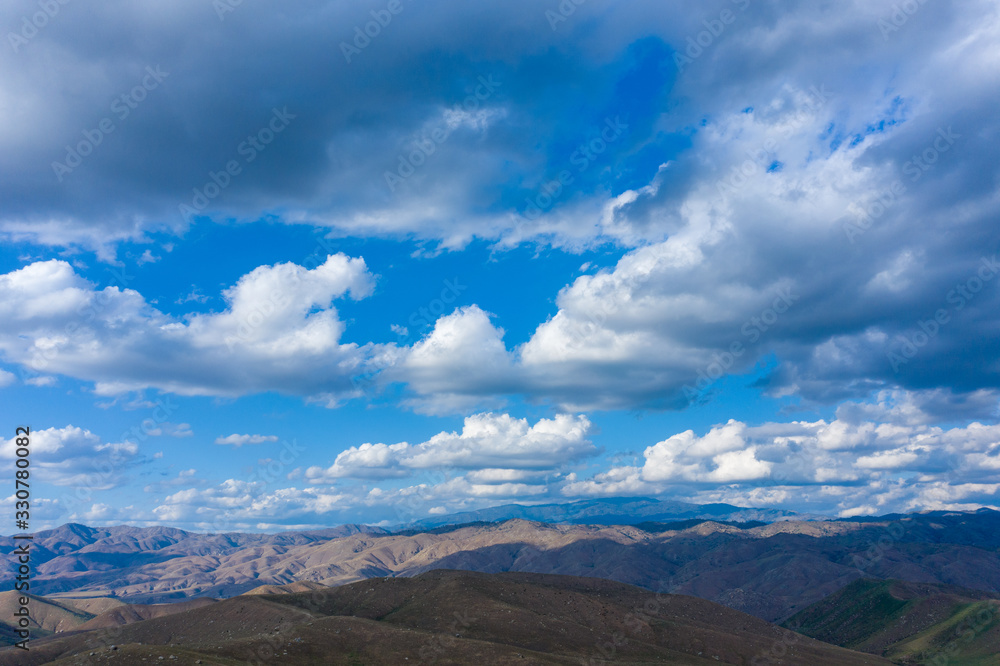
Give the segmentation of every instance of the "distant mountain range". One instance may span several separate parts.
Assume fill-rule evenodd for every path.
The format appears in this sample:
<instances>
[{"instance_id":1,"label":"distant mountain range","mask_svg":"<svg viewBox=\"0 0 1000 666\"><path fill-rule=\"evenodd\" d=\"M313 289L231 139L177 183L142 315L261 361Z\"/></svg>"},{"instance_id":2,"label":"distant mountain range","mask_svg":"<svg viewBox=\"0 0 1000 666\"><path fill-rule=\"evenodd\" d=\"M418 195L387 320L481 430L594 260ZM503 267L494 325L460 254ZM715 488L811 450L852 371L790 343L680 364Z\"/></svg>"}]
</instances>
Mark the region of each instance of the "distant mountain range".
<instances>
[{"instance_id":1,"label":"distant mountain range","mask_svg":"<svg viewBox=\"0 0 1000 666\"><path fill-rule=\"evenodd\" d=\"M940 511L853 519L806 520L795 514L723 505L693 505L640 498L619 498L554 505L504 507L440 517L395 531L360 525L274 534L198 534L170 528L98 527L70 524L33 535L32 626L35 643L30 655L0 648L0 664L75 664L80 657L122 663L179 659L189 664L251 660L265 647L286 663L400 663L395 655L411 654L413 663L600 663L611 658L638 663L936 664L946 657L947 663L996 666L1000 638L1000 512L984 509L971 512ZM17 598L0 592L0 613L10 617ZM14 626L0 617L0 641L13 642ZM1 537L0 550L12 552L13 538ZM4 558L0 567L12 576L13 558Z\"/></svg>"},{"instance_id":2,"label":"distant mountain range","mask_svg":"<svg viewBox=\"0 0 1000 666\"><path fill-rule=\"evenodd\" d=\"M686 514L654 512L631 517L645 520L637 525L582 525L510 520L395 532L364 526L344 526L327 530L273 534L196 534L174 529L69 525L37 534L34 543L32 592L51 598L113 596L132 603L168 602L196 596L231 597L262 585L281 585L303 581L335 586L373 577L406 577L441 568L488 572L514 571L600 577L652 589L701 597L770 621L782 621L861 577L956 585L993 594L1000 593L1000 512L981 510L977 512L928 512L875 521L835 520L726 523L700 519L661 523L646 518ZM578 503L563 510L563 515L580 515L588 509ZM647 506L648 500L623 500L618 507ZM13 546L11 538L0 538L0 548L9 553ZM14 563L7 557L2 565L10 576ZM614 502L599 502L598 510L616 506Z\"/></svg>"},{"instance_id":3,"label":"distant mountain range","mask_svg":"<svg viewBox=\"0 0 1000 666\"><path fill-rule=\"evenodd\" d=\"M628 525L646 522L674 522L694 519L739 522L755 521L770 522L794 519L809 519L817 516L805 516L786 510L746 508L725 504L714 504L698 505L673 501L639 498L606 498L563 503L527 506L512 504L471 511L433 517L402 525L396 529L430 529L442 526L478 522L494 522L517 519L551 523L610 525Z\"/></svg>"},{"instance_id":4,"label":"distant mountain range","mask_svg":"<svg viewBox=\"0 0 1000 666\"><path fill-rule=\"evenodd\" d=\"M105 581L102 590L111 591L117 590L116 580L128 578L132 572L144 567L151 568L170 562L201 558L224 558L240 552L245 554L275 552L298 546L320 543L355 534L387 534L386 530L376 527L348 525L321 530L270 534L223 533L219 534L201 534L168 527L141 528L128 526L90 527L79 524L67 524L55 529L38 532L31 543L31 558L34 576L31 591L43 590L46 595L72 590L86 589L92 580ZM0 571L10 578L18 565L15 558L4 558L0 563ZM0 537L0 547L10 552L16 547L13 537ZM230 596L243 590L227 591L221 586L210 593L219 596Z\"/></svg>"}]
</instances>

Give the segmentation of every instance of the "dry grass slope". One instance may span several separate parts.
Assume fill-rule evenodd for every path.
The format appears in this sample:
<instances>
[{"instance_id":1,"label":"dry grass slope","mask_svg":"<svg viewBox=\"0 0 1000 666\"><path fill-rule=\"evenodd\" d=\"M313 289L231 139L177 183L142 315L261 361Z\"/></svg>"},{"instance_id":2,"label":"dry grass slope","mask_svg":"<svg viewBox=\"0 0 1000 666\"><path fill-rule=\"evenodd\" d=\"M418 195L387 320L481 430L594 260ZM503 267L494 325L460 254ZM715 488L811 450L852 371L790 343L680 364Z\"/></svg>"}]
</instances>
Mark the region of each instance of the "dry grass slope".
<instances>
[{"instance_id":1,"label":"dry grass slope","mask_svg":"<svg viewBox=\"0 0 1000 666\"><path fill-rule=\"evenodd\" d=\"M983 592L951 586L893 580L861 579L790 618L786 625L815 638L856 650L881 655L903 664L950 664L954 666L996 666L1000 661L1000 601Z\"/></svg>"},{"instance_id":2,"label":"dry grass slope","mask_svg":"<svg viewBox=\"0 0 1000 666\"><path fill-rule=\"evenodd\" d=\"M125 604L111 609L97 616L76 628L80 631L96 630L125 625L178 613L216 603L214 599L200 598L174 603L149 605Z\"/></svg>"},{"instance_id":3,"label":"dry grass slope","mask_svg":"<svg viewBox=\"0 0 1000 666\"><path fill-rule=\"evenodd\" d=\"M287 664L560 664L600 663L606 659L635 664L749 664L756 658L781 653L783 664L818 666L889 665L885 659L836 647L792 633L751 616L702 599L672 595L660 595L628 585L600 579L517 573L491 574L438 570L412 578L371 579L344 586L281 595L246 595L175 614L108 630L53 636L38 642L27 656L0 650L0 664L75 664L85 655L87 663L130 664L157 662L161 656L173 663L234 664L260 661Z\"/></svg>"},{"instance_id":4,"label":"dry grass slope","mask_svg":"<svg viewBox=\"0 0 1000 666\"><path fill-rule=\"evenodd\" d=\"M245 595L267 595L290 594L305 592L326 588L327 586L310 581L298 581L284 585L262 585L253 589L243 593Z\"/></svg>"},{"instance_id":5,"label":"dry grass slope","mask_svg":"<svg viewBox=\"0 0 1000 666\"><path fill-rule=\"evenodd\" d=\"M28 595L29 601L30 622L29 626L33 631L33 635L43 635L49 633L67 631L76 628L94 617L94 614L83 611L64 602L57 602L33 595ZM11 590L0 593L0 617L9 627L14 621L14 612L20 608L19 599L24 594Z\"/></svg>"}]
</instances>

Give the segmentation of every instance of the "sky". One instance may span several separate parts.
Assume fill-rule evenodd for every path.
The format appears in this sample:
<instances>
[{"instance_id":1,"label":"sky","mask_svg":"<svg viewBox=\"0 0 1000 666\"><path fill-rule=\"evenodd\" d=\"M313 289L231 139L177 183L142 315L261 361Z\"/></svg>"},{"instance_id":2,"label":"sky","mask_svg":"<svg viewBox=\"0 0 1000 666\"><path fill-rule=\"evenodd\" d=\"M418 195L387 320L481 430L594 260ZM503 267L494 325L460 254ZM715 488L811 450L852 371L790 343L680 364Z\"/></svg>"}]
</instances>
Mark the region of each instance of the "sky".
<instances>
[{"instance_id":1,"label":"sky","mask_svg":"<svg viewBox=\"0 0 1000 666\"><path fill-rule=\"evenodd\" d=\"M162 525L205 531L304 529L346 523L394 524L491 505L632 496L770 508L837 517L1000 506L1000 114L1000 9L995 2L710 0L705 2L569 0L462 3L452 0L103 2L95 6L52 0L9 0L0 11L0 457L13 477L17 426L30 427L31 530L67 523Z\"/></svg>"}]
</instances>

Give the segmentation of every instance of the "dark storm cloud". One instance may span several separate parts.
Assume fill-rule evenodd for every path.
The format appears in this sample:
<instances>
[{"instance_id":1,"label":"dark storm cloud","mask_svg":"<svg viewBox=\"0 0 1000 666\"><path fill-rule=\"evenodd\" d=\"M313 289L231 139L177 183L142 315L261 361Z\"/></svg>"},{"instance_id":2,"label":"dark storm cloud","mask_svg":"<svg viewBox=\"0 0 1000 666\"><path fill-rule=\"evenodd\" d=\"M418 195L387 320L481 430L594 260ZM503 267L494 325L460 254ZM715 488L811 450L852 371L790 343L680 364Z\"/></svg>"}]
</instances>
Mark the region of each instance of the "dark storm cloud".
<instances>
[{"instance_id":1,"label":"dark storm cloud","mask_svg":"<svg viewBox=\"0 0 1000 666\"><path fill-rule=\"evenodd\" d=\"M444 2L351 3L304 2L225 5L231 12L199 0L187 0L162 6L121 2L64 6L30 40L3 50L0 84L7 99L0 163L3 230L53 245L80 243L95 246L158 228L181 230L187 224L177 206L187 204L208 215L255 219L268 212L283 212L285 217L367 233L398 232L459 243L476 233L493 237L548 169L609 114L631 114L647 131L658 94L668 79L668 51L657 39L630 50L637 24L595 40L575 38L572 24L554 33L537 3L519 2L491 6ZM22 19L39 9L33 1L9 3L4 11L6 25L15 33ZM295 117L265 145L275 109ZM573 22L586 26L589 9L582 7ZM410 158L419 145L429 146L434 154ZM386 173L403 174L402 183L387 183Z\"/></svg>"},{"instance_id":2,"label":"dark storm cloud","mask_svg":"<svg viewBox=\"0 0 1000 666\"><path fill-rule=\"evenodd\" d=\"M545 14L559 4L421 2L234 4L220 15L213 3L192 0L161 6L110 1L95 8L67 3L30 37L1 53L0 230L44 244L97 246L110 258L114 242L161 228L183 230L182 204L215 219L272 216L282 222L322 225L342 234L415 236L458 248L476 235L509 244L529 240L575 249L607 241L635 249L614 269L570 283L558 296L559 312L522 345L508 344L483 310L470 307L441 319L429 339L400 351L391 378L408 383L420 399L455 406L486 394L517 393L574 407L684 407L703 375L745 371L774 353L779 367L760 384L775 393L828 402L863 395L878 387L967 391L1000 388L996 255L1000 69L995 55L999 24L995 2L917 4L906 14L890 1L817 4L744 0L707 3L583 3L562 21ZM15 32L39 5L18 1L4 8L5 25ZM69 172L58 168L81 143L99 141ZM794 305L767 319L780 293L794 294ZM745 353L724 362L736 342ZM553 190L565 171L574 182ZM540 212L521 217L531 201Z\"/></svg>"},{"instance_id":3,"label":"dark storm cloud","mask_svg":"<svg viewBox=\"0 0 1000 666\"><path fill-rule=\"evenodd\" d=\"M576 221L599 218L601 232L624 243L649 244L631 253L611 272L579 278L559 295L560 312L502 364L493 332L477 348L467 338L483 324L472 312L451 320L434 342L443 370L439 381L430 370L425 345L415 350L415 386L429 394L479 394L484 376L455 375L445 339L462 341L463 348L490 349L498 377L520 376L524 392L578 408L673 407L708 397L721 374L746 371L774 352L779 368L759 384L775 393L828 403L863 396L878 388L952 389L958 393L1000 388L998 305L997 150L1000 126L993 111L1000 101L995 45L998 24L996 8L987 2L962 6L919 5L919 12L900 19L891 3L815 6L757 2L723 28L709 21L689 28L698 49L672 41L683 61L660 127L676 130L698 110L703 120L692 128L691 149L665 162L652 182L600 207L578 207ZM767 313L783 288L794 295L794 306Z\"/></svg>"}]
</instances>

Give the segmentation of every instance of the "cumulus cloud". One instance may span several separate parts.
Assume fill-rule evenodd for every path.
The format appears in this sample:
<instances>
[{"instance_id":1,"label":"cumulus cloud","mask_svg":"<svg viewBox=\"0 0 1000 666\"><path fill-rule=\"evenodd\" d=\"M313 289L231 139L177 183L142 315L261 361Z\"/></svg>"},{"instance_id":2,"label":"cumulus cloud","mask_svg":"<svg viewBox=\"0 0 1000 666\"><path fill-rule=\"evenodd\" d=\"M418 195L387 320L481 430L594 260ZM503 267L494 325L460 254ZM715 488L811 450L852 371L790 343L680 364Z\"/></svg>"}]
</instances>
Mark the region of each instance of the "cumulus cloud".
<instances>
[{"instance_id":1,"label":"cumulus cloud","mask_svg":"<svg viewBox=\"0 0 1000 666\"><path fill-rule=\"evenodd\" d=\"M351 505L347 496L329 489L317 488L286 488L269 490L265 482L229 479L218 485L203 489L188 488L167 496L163 503L153 509L154 518L169 524L187 524L214 531L251 528L260 529L262 523L287 524L299 521L314 525L328 523L331 513L342 511Z\"/></svg>"},{"instance_id":2,"label":"cumulus cloud","mask_svg":"<svg viewBox=\"0 0 1000 666\"><path fill-rule=\"evenodd\" d=\"M775 395L797 395L820 402L862 397L878 388L955 388L965 392L1000 388L1000 370L993 364L951 362L955 357L996 357L996 336L990 334L1000 300L994 279L1000 272L996 255L959 239L942 245L935 230L949 224L950 211L931 206L922 195L900 201L870 234L855 238L844 235L857 221L850 210L872 198L872 177L886 189L900 176L921 134L932 144L940 135L926 120L864 135L831 149L829 132L840 111L831 107L793 128L791 139L783 139L783 117L740 113L720 119L696 140L699 155L716 166L750 161L755 170L739 187L730 184L731 176L723 169L664 199L659 193L674 176L667 168L658 177L658 187L635 195L614 216L628 220L623 209L638 210L671 227L670 238L627 253L613 268L579 277L557 295L558 313L539 326L527 342L509 349L502 343L502 329L469 310L449 316L448 328L462 330L461 345L449 346L447 356L428 355L420 342L409 355L421 363L411 373L416 392L476 396L487 386L560 402L566 409L681 408L710 395L718 377L750 370L763 356L774 353L782 365L760 385ZM992 195L969 184L969 228L985 236L993 214ZM479 372L472 374L451 371L481 354L490 350ZM888 274L906 282L906 290L871 288ZM965 166L945 163L941 156L938 175ZM785 168L774 172L763 167L780 157ZM965 144L966 158L977 159L977 148ZM758 165L746 153L767 155Z\"/></svg>"},{"instance_id":3,"label":"cumulus cloud","mask_svg":"<svg viewBox=\"0 0 1000 666\"><path fill-rule=\"evenodd\" d=\"M410 475L410 471L401 466L399 457L401 453L408 451L409 445L403 442L391 445L366 443L359 446L351 447L338 455L333 465L328 468L311 467L305 471L306 478L314 482L348 477L359 478L385 478Z\"/></svg>"},{"instance_id":4,"label":"cumulus cloud","mask_svg":"<svg viewBox=\"0 0 1000 666\"><path fill-rule=\"evenodd\" d=\"M464 411L486 402L496 404L504 393L517 390L512 364L513 360L503 343L504 330L493 325L490 314L474 305L456 311L437 320L432 331L424 338L405 351L399 362L382 374L381 381L401 380L411 385L418 396L409 403L419 411L430 413ZM453 377L467 378L457 387Z\"/></svg>"},{"instance_id":5,"label":"cumulus cloud","mask_svg":"<svg viewBox=\"0 0 1000 666\"><path fill-rule=\"evenodd\" d=\"M409 7L391 25L395 35L348 60L336 46L369 16L356 6L305 2L293 19L273 6L241 4L219 29L204 1L182 0L149 9L113 0L70 22L63 14L11 54L18 66L0 68L0 92L17 103L0 109L0 236L73 251L85 246L112 262L119 243L157 241L163 249L191 223L178 206L196 206L204 224L266 219L355 237L388 236L456 249L478 237L505 249L527 242L576 252L611 245L619 260L568 281L554 297L553 314L521 338L482 302L442 316L424 338L409 346L349 344L335 299L369 297L375 280L362 260L335 254L311 269L289 263L258 267L222 293L222 311L170 315L138 291L89 283L66 260L36 261L0 276L0 355L31 387L53 386L63 375L91 382L102 396L150 388L187 395L237 396L274 390L331 405L360 393L351 378L370 371L378 384L402 383L405 404L426 414L496 410L522 398L573 413L591 410L681 408L711 397L719 377L776 362L755 387L806 408L844 402L830 420L721 424L707 432L664 433L636 464L563 478L565 463L594 454L584 417L560 417L531 426L509 417L476 414L460 433L444 433L423 443L360 444L305 474L314 487L285 492L234 481L224 488L172 495L162 512L188 520L244 502L327 518L337 506L419 497L449 509L482 497L682 493L691 498L752 504L798 502L857 516L891 508L963 506L995 501L997 404L1000 387L1000 266L996 254L1000 11L995 2L926 3L897 31L879 26L894 10L895 0L851 0L833 4L754 1L701 53L683 61L689 39L731 1L585 3L555 31L530 0L483 6L433 0ZM459 470L454 476L352 499L324 485L342 481L407 478L439 466ZM72 462L106 445L87 430L48 436ZM279 113L289 124L250 163L239 149ZM104 117L116 128L68 172L53 168L89 139ZM111 105L152 74L160 79L124 117ZM213 302L193 284L169 299L177 304ZM166 252L131 248L136 262L168 261ZM52 459L51 474L64 483L80 470ZM14 17L37 12L35 0L13 0ZM242 171L220 187L219 173L232 158ZM142 53L104 35L136 35ZM164 422L146 434L189 434ZM0 387L14 382L13 374L0 370Z\"/></svg>"},{"instance_id":6,"label":"cumulus cloud","mask_svg":"<svg viewBox=\"0 0 1000 666\"><path fill-rule=\"evenodd\" d=\"M105 490L119 486L124 482L126 472L142 462L137 444L129 441L111 443L105 442L96 434L84 428L68 425L62 428L52 428L31 431L30 439L31 461L33 477L37 481L65 487L74 487L79 496L89 498L93 491ZM12 461L16 458L16 437L0 442L0 459Z\"/></svg>"},{"instance_id":7,"label":"cumulus cloud","mask_svg":"<svg viewBox=\"0 0 1000 666\"><path fill-rule=\"evenodd\" d=\"M336 254L311 270L289 263L258 267L222 293L228 307L221 312L193 313L180 320L157 311L137 291L110 286L100 290L79 276L69 264L60 260L37 262L0 277L0 349L8 359L25 365L94 382L99 394L110 395L152 387L185 395L237 395L270 390L309 396L351 395L355 390L350 379L366 362L372 350L340 342L345 327L331 301L348 296L357 300L371 294L374 281L363 260Z\"/></svg>"},{"instance_id":8,"label":"cumulus cloud","mask_svg":"<svg viewBox=\"0 0 1000 666\"><path fill-rule=\"evenodd\" d=\"M928 405L928 397L892 392L871 401L844 404L832 420L765 422L755 426L734 419L699 433L687 429L647 446L637 464L623 465L601 461L589 440L592 424L583 416L539 420L534 425L507 415L480 414L467 418L462 432L443 432L419 444L362 444L341 452L330 467L309 467L304 474L307 488L279 487L277 475L231 479L213 488L179 477L157 485L155 491L176 489L156 509L157 520L195 525L252 525L257 522L320 525L336 520L403 523L435 514L477 509L501 503L538 503L613 496L647 496L698 503L724 502L740 506L785 508L820 515L868 515L931 509L957 510L1000 505L1000 426L975 422L950 428L925 422L928 414L912 405ZM871 420L856 419L861 412L876 417Z\"/></svg>"},{"instance_id":9,"label":"cumulus cloud","mask_svg":"<svg viewBox=\"0 0 1000 666\"><path fill-rule=\"evenodd\" d=\"M1000 467L1000 426L976 423L948 428L926 424L920 410L913 412L909 423L902 422L893 400L909 406L921 400L893 393L877 403L845 403L834 420L774 422L753 426L734 420L714 427L701 436L690 430L672 436L645 449L643 466L620 466L582 480L570 479L560 490L566 496L608 496L628 494L668 494L698 501L722 501L752 506L767 505L813 506L818 512L848 512L868 503L882 512L954 507L965 501L997 504L996 472ZM896 423L856 420L857 413L879 413L893 417Z\"/></svg>"},{"instance_id":10,"label":"cumulus cloud","mask_svg":"<svg viewBox=\"0 0 1000 666\"><path fill-rule=\"evenodd\" d=\"M554 419L541 419L531 426L526 419L517 419L506 414L481 413L466 417L462 432L443 432L422 443L414 445L403 442L391 445L366 443L346 450L338 455L333 465L326 469L314 466L306 470L306 478L315 483L327 483L339 478L383 478L409 476L417 470L450 468L473 471L468 479L477 487L527 479L540 470L552 470L596 454L598 450L588 438L592 430L591 422L584 416L557 415Z\"/></svg>"},{"instance_id":11,"label":"cumulus cloud","mask_svg":"<svg viewBox=\"0 0 1000 666\"><path fill-rule=\"evenodd\" d=\"M993 141L974 138L996 136L997 89L979 83L1000 78L993 45L1000 31L996 5L975 2L961 8L922 7L920 16L885 41L876 23L892 12L891 3L845 3L831 14L817 7L764 3L740 16L741 23L678 75L671 97L679 102L669 118L659 117L661 131L686 129L691 149L664 156L648 179L550 211L536 222L551 238L586 232L634 248L612 267L577 278L557 294L558 311L522 344L504 344L502 325L468 307L442 319L441 328L410 350L403 365L419 398L446 406L503 392L558 402L565 409L680 408L710 396L719 376L748 371L772 353L780 364L759 386L776 396L794 395L819 404L861 398L880 388L950 389L959 395L1000 388L1000 367L970 360L997 357L998 261L993 246L975 240L992 237L997 208ZM704 30L694 16L680 12L676 29ZM482 361L478 372L454 372Z\"/></svg>"},{"instance_id":12,"label":"cumulus cloud","mask_svg":"<svg viewBox=\"0 0 1000 666\"><path fill-rule=\"evenodd\" d=\"M771 353L780 364L759 386L774 395L831 403L887 388L943 388L965 393L1000 388L997 364L952 360L997 358L998 265L990 244L996 215L998 65L994 48L1000 29L996 4L982 0L953 5L926 5L898 31L883 35L878 23L893 13L892 0L825 5L754 2L692 62L675 60L720 6L651 2L581 7L556 32L527 0L482 9L439 0L409 9L392 28L397 37L348 61L336 45L368 16L351 7L306 4L293 31L272 30L288 20L269 7L242 6L221 35L205 20L204 5L188 0L172 5L158 20L114 2L77 22L54 22L19 53L19 66L0 75L0 89L22 102L1 125L0 232L42 244L103 246L188 224L176 213L272 114L276 98L297 118L201 212L211 219L276 219L352 235L409 235L455 248L478 236L507 247L527 241L575 250L609 242L630 250L616 265L576 279L557 295L558 311L525 341L505 341L504 324L473 305L441 318L427 338L396 354L384 349L378 365L396 364L382 379L408 383L412 408L435 413L501 408L509 394L555 402L565 409L682 408L707 396L720 374L746 372ZM287 278L286 269L266 268L230 293L230 311L175 321L153 311L136 293L68 284L55 267L41 268L70 308L103 294L106 316L144 320L173 374L147 359L132 358L133 375L65 355L62 329L43 328L29 350L19 330L3 349L17 363L59 349L68 375L95 377L105 393L148 384L177 392L234 395L267 389L309 395L334 405L352 390L344 377L361 363L359 350L337 343L342 327L328 301L339 294L316 271L319 292L303 287L287 312L242 338L240 325L268 302L260 290ZM50 164L109 112L110 100L132 89L152 64L171 73L88 159L58 184ZM156 27L158 37L141 58L91 37L106 31L143 35ZM279 348L325 355L323 363L302 362L303 380L286 376ZM174 362L181 350L194 358L220 336L243 348L208 355L194 368ZM550 182L564 170L575 179L556 193ZM941 309L947 319L930 335L923 330ZM258 62L252 81L232 67ZM628 128L609 141L608 122ZM441 50L462 56L439 67ZM307 75L289 63L318 62ZM29 0L19 0L11 10L35 11ZM267 84L267 100L245 91ZM222 372L234 356L244 372ZM40 90L40 71L57 80Z\"/></svg>"},{"instance_id":13,"label":"cumulus cloud","mask_svg":"<svg viewBox=\"0 0 1000 666\"><path fill-rule=\"evenodd\" d=\"M134 506L116 507L103 503L94 503L84 510L80 510L73 512L67 520L92 524L106 524L107 521L116 520L114 521L133 520L135 516L136 510Z\"/></svg>"}]
</instances>

